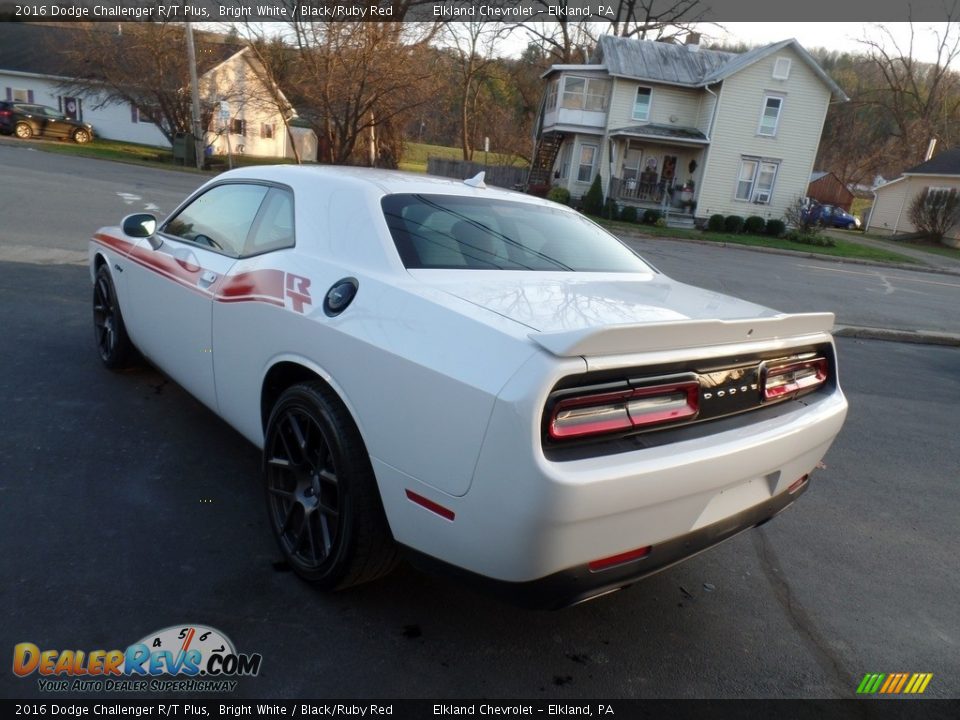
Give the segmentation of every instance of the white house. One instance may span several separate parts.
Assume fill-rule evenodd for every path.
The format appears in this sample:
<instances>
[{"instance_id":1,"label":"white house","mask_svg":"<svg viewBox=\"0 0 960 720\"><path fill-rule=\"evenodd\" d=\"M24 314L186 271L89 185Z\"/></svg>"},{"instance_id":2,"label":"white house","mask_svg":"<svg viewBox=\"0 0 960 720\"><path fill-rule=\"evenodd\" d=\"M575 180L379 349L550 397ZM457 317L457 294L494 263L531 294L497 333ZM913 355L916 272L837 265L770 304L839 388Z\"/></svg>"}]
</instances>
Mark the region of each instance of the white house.
<instances>
[{"instance_id":1,"label":"white house","mask_svg":"<svg viewBox=\"0 0 960 720\"><path fill-rule=\"evenodd\" d=\"M69 49L78 39L78 31L68 26L27 23L0 23L0 98L51 106L73 119L92 123L96 137L167 147L171 145L157 126L143 118L135 106L116 102L100 105L101 98L94 92L80 93L64 89L73 78L69 54L56 52L58 48ZM294 154L278 105L273 99L283 95L279 91L269 92L247 48L232 43L204 43L198 58L199 85L202 98L209 103L223 101L230 114L224 123L216 113L208 120L206 141L219 153L226 154L229 148L231 152L278 158L293 158ZM303 160L316 160L316 135L308 128L294 128L292 133Z\"/></svg>"},{"instance_id":2,"label":"white house","mask_svg":"<svg viewBox=\"0 0 960 720\"><path fill-rule=\"evenodd\" d=\"M302 160L316 161L317 151L316 135L311 129L294 126L287 132L281 110L291 105L278 87L272 93L266 85L258 62L248 48L243 48L206 72L199 81L201 94L209 104L227 109L226 120L217 111L212 115L207 129L206 144L212 146L215 154L224 155L229 152L267 157L294 158L294 144Z\"/></svg>"},{"instance_id":3,"label":"white house","mask_svg":"<svg viewBox=\"0 0 960 720\"><path fill-rule=\"evenodd\" d=\"M694 40L686 45L603 36L591 61L580 65L555 65L543 75L547 82L538 129L538 145L529 180L532 189L561 185L577 198L585 194L598 173L606 196L621 203L653 208L685 201L700 219L716 214L780 218L794 199L805 196L829 102L849 99L795 40L787 40L739 54L702 49Z\"/></svg>"}]
</instances>

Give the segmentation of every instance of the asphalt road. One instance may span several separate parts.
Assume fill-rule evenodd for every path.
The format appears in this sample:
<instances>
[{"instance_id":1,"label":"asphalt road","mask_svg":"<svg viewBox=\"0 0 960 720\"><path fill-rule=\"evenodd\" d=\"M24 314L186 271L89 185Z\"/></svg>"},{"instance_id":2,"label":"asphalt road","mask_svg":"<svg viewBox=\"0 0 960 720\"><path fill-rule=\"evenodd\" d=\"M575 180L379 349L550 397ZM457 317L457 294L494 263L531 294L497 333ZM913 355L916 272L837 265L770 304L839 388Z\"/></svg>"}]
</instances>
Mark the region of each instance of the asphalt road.
<instances>
[{"instance_id":1,"label":"asphalt road","mask_svg":"<svg viewBox=\"0 0 960 720\"><path fill-rule=\"evenodd\" d=\"M960 392L960 349L840 339L841 377L851 405L848 422L801 502L774 521L621 593L557 613L524 611L406 567L382 582L331 596L318 593L284 570L266 522L256 450L174 384L148 368L115 374L100 367L92 339L89 280L83 266L36 260L0 263L0 383L4 430L0 440L0 654L25 640L50 649L120 648L166 626L197 622L220 628L243 651L264 654L261 674L242 681L234 697L526 697L549 699L660 697L851 697L866 672L932 672L928 697L960 697L960 564L956 560L960 513L956 424ZM39 155L28 168L0 175L0 196L33 220L17 229L20 245L80 253L89 230L60 216L60 209L101 205L116 215L141 209L108 196L126 186L148 202L173 204L177 181L190 188L198 177ZM670 260L729 278L726 267L749 262L751 272L788 277L782 256L741 253L725 262L671 242L654 262L676 275ZM7 670L0 674L0 697L40 697L35 679L17 679ZM8 247L10 213L3 209L0 254ZM57 172L58 163L85 179L75 187ZM61 204L49 201L54 189L68 195ZM21 195L20 176L35 186ZM13 157L0 147L0 165Z\"/></svg>"}]
</instances>

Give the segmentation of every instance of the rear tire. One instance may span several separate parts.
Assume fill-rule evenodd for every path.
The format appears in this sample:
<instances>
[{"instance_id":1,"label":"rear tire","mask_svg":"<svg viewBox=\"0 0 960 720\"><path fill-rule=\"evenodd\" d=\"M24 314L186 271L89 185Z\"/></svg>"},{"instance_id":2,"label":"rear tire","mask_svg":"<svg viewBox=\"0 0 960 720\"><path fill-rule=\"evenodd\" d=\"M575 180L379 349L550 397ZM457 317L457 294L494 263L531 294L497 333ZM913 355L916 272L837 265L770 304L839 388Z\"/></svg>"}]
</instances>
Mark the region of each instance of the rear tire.
<instances>
[{"instance_id":1,"label":"rear tire","mask_svg":"<svg viewBox=\"0 0 960 720\"><path fill-rule=\"evenodd\" d=\"M31 126L27 123L21 121L16 124L15 131L16 136L21 139L31 139L34 133Z\"/></svg>"},{"instance_id":2,"label":"rear tire","mask_svg":"<svg viewBox=\"0 0 960 720\"><path fill-rule=\"evenodd\" d=\"M101 359L106 367L115 370L130 366L136 353L126 331L112 278L105 263L96 271L93 300L94 329L96 342Z\"/></svg>"},{"instance_id":3,"label":"rear tire","mask_svg":"<svg viewBox=\"0 0 960 720\"><path fill-rule=\"evenodd\" d=\"M91 141L91 136L89 131L81 128L76 130L73 134L73 140L78 144L85 144Z\"/></svg>"},{"instance_id":4,"label":"rear tire","mask_svg":"<svg viewBox=\"0 0 960 720\"><path fill-rule=\"evenodd\" d=\"M325 590L336 590L371 581L389 573L397 565L398 553L387 522L371 464L361 437L348 412L336 396L321 383L303 383L291 387L282 394L272 410L266 431L262 470L271 527L286 561L299 576Z\"/></svg>"}]
</instances>

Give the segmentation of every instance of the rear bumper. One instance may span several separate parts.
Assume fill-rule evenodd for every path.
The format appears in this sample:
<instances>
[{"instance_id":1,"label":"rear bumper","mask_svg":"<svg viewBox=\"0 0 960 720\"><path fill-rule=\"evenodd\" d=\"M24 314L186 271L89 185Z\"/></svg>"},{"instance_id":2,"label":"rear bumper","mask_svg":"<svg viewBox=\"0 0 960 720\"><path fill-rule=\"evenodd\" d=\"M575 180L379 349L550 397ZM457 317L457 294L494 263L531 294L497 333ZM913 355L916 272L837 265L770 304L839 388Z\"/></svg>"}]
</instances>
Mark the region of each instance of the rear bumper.
<instances>
[{"instance_id":1,"label":"rear bumper","mask_svg":"<svg viewBox=\"0 0 960 720\"><path fill-rule=\"evenodd\" d=\"M507 582L484 576L447 563L409 548L405 548L412 563L425 571L454 577L514 604L534 609L559 609L623 588L706 550L749 529L762 525L791 505L809 486L809 479L793 492L782 492L766 501L696 530L653 545L645 557L595 572L586 565L581 565L531 581L523 582Z\"/></svg>"}]
</instances>

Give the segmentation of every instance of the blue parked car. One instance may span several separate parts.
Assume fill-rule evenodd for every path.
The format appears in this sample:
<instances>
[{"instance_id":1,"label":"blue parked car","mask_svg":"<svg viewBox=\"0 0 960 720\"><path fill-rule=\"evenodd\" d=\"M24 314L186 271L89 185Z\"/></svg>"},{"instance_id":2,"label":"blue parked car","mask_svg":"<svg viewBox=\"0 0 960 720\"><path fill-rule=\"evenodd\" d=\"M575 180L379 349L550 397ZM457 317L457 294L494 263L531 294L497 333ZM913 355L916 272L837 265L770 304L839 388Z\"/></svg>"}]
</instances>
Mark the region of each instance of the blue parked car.
<instances>
[{"instance_id":1,"label":"blue parked car","mask_svg":"<svg viewBox=\"0 0 960 720\"><path fill-rule=\"evenodd\" d=\"M847 229L860 229L861 225L860 219L843 210L844 209L835 206L819 204L813 204L807 211L807 217L814 223L826 227L831 227Z\"/></svg>"}]
</instances>

